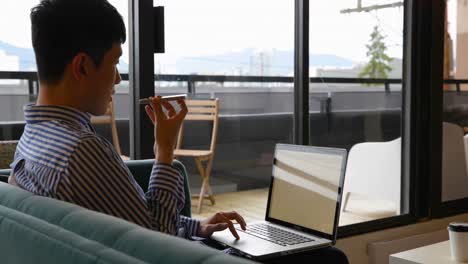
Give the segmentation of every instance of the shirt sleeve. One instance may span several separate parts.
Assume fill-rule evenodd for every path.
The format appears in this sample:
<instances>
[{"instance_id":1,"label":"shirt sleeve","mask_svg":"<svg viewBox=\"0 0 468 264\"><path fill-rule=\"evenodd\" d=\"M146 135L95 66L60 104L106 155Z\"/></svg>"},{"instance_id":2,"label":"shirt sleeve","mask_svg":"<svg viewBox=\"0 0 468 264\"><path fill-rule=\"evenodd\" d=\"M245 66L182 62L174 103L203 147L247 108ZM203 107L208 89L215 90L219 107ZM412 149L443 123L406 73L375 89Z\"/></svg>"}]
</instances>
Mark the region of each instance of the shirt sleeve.
<instances>
[{"instance_id":1,"label":"shirt sleeve","mask_svg":"<svg viewBox=\"0 0 468 264\"><path fill-rule=\"evenodd\" d=\"M197 221L189 218L181 217L180 212L184 206L185 199L184 192L184 179L178 170L169 164L155 163L151 173L148 191L144 193L133 177L128 169L119 156L108 143L94 137L90 137L82 140L70 158L67 172L68 176L61 183L58 191L65 199L84 207L93 210L118 217L145 227L158 231L174 235L178 234L179 227L187 228L186 234L194 235L198 229L192 229L197 225Z\"/></svg>"},{"instance_id":2,"label":"shirt sleeve","mask_svg":"<svg viewBox=\"0 0 468 264\"><path fill-rule=\"evenodd\" d=\"M145 194L149 209L152 216L153 223L152 224L156 230L167 233L173 234L177 234L178 228L178 221L180 217L180 213L184 206L185 201L184 188L184 182L183 177L178 170L174 168L169 164L157 163L153 168L147 193Z\"/></svg>"},{"instance_id":3,"label":"shirt sleeve","mask_svg":"<svg viewBox=\"0 0 468 264\"><path fill-rule=\"evenodd\" d=\"M197 235L198 230L200 225L200 221L195 219L183 216L180 216L180 223L179 221L180 226L178 235L189 239L190 238Z\"/></svg>"}]
</instances>

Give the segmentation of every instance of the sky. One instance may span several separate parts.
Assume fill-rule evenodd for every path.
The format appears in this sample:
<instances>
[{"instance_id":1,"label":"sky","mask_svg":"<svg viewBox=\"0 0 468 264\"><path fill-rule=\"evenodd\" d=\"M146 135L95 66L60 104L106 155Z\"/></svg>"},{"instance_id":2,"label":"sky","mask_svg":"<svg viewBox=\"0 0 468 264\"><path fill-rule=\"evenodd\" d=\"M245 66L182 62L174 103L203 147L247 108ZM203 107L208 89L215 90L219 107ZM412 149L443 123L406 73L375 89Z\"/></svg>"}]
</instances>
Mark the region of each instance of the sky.
<instances>
[{"instance_id":1,"label":"sky","mask_svg":"<svg viewBox=\"0 0 468 264\"><path fill-rule=\"evenodd\" d=\"M294 40L294 1L289 0L154 0L154 5L165 5L166 54L155 54L155 62L169 72L174 69L177 58L222 54L232 51L239 51L249 48L261 51L278 50L293 50ZM391 57L402 58L403 8L389 8L376 11L347 14L340 14L341 9L356 8L357 0L329 0L325 1L310 1L310 52L314 54L332 54L359 62L366 62L366 44L368 44L373 27L377 25L381 27ZM0 39L18 47L31 47L29 11L40 0L21 0L19 1L2 1L0 13ZM109 0L123 16L128 21L128 0ZM363 6L390 3L398 0L362 0ZM124 51L123 60L128 62L128 41L123 47Z\"/></svg>"},{"instance_id":2,"label":"sky","mask_svg":"<svg viewBox=\"0 0 468 264\"><path fill-rule=\"evenodd\" d=\"M288 0L238 0L234 1L220 0L160 0L158 4L165 6L166 30L166 53L155 57L160 63L171 67L178 56L194 56L218 54L228 51L236 51L248 48L260 50L293 50L294 42L294 1ZM383 34L387 36L388 52L390 56L402 58L402 50L403 8L396 8L368 13L340 14L341 9L356 7L356 0L328 0L326 1L310 1L310 53L319 54L331 54L343 57L358 62L366 61L366 46L374 25L380 25L383 30ZM367 1L371 4L386 2L384 1Z\"/></svg>"}]
</instances>

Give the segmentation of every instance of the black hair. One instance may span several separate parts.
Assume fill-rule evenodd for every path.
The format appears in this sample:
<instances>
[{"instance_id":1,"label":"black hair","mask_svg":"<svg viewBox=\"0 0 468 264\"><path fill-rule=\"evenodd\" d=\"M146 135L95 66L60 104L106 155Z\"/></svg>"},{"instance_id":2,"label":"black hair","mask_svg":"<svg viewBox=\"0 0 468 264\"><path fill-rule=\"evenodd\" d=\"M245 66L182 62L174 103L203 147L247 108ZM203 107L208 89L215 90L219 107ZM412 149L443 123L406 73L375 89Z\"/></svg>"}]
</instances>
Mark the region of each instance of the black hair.
<instances>
[{"instance_id":1,"label":"black hair","mask_svg":"<svg viewBox=\"0 0 468 264\"><path fill-rule=\"evenodd\" d=\"M124 43L126 39L126 34L125 25L122 17L115 8L105 0L43 0L36 7L32 8L30 16L32 27L32 42L35 53L39 79L44 82L53 83L60 81L63 77L64 71L66 66L78 53L83 52L89 55L96 67L99 67L106 52L109 51L114 43Z\"/></svg>"}]
</instances>

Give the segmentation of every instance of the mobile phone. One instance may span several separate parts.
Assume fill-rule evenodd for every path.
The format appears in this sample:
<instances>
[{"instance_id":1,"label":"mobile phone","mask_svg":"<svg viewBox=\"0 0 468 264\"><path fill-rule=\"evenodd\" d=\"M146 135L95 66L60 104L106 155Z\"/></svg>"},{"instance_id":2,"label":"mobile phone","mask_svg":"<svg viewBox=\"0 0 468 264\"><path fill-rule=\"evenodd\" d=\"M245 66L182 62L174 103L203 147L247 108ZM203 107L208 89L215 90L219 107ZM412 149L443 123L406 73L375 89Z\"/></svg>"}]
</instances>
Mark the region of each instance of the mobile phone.
<instances>
[{"instance_id":1,"label":"mobile phone","mask_svg":"<svg viewBox=\"0 0 468 264\"><path fill-rule=\"evenodd\" d=\"M161 99L163 101L171 101L180 99L184 99L186 98L186 94L176 94L178 95L174 95L162 96ZM139 104L150 104L150 100L149 98L139 99Z\"/></svg>"}]
</instances>

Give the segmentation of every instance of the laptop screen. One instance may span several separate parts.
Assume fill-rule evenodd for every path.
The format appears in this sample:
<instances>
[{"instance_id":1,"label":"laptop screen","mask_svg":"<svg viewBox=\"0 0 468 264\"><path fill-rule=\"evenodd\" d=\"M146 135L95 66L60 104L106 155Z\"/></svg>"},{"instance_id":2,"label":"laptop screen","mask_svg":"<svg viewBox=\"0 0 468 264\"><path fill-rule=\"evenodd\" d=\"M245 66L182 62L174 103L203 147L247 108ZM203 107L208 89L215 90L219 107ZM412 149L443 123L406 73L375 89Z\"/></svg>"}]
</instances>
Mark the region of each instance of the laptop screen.
<instances>
[{"instance_id":1,"label":"laptop screen","mask_svg":"<svg viewBox=\"0 0 468 264\"><path fill-rule=\"evenodd\" d=\"M346 154L345 150L292 145L277 144L275 152L275 158L273 166L273 179L269 198L268 217L282 221L293 225L320 232L334 237L337 223L338 206L341 201L340 187L342 187L344 174Z\"/></svg>"}]
</instances>

